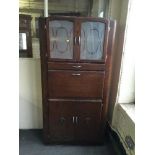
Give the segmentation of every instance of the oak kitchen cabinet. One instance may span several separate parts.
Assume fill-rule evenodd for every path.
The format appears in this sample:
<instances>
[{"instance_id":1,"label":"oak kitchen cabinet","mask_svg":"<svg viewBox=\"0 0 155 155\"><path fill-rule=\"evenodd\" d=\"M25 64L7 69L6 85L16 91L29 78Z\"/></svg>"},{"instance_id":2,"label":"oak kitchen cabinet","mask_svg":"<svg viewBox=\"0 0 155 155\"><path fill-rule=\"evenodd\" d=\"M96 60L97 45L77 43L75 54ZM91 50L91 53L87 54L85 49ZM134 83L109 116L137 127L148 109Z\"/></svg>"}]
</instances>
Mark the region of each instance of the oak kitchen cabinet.
<instances>
[{"instance_id":1,"label":"oak kitchen cabinet","mask_svg":"<svg viewBox=\"0 0 155 155\"><path fill-rule=\"evenodd\" d=\"M79 17L51 16L51 17L39 19L40 27L40 39L41 59L42 81L43 105L43 118L44 138L45 142L57 142L61 143L65 142L86 143L92 143L99 142L105 138L102 136L105 129L106 116L107 112L110 83L111 73L112 51L113 47L116 22L101 18Z\"/></svg>"}]
</instances>

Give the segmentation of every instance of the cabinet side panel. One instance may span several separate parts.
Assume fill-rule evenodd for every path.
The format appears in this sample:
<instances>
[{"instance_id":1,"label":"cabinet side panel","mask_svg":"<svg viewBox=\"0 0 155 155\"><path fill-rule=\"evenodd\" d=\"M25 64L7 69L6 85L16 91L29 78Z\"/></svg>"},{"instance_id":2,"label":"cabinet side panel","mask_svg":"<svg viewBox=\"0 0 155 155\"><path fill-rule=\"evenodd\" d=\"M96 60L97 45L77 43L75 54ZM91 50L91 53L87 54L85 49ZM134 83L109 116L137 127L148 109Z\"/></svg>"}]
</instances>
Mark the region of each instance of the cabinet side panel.
<instances>
[{"instance_id":1,"label":"cabinet side panel","mask_svg":"<svg viewBox=\"0 0 155 155\"><path fill-rule=\"evenodd\" d=\"M47 52L47 41L45 25L46 25L46 19L44 18L40 18L39 21L39 27L40 43L40 48L41 64L41 72L42 88L42 95L43 99L42 97L43 113L43 132L44 142L47 143L49 142L49 134L48 129L49 131L48 122L48 110L47 93L47 64L46 58Z\"/></svg>"},{"instance_id":2,"label":"cabinet side panel","mask_svg":"<svg viewBox=\"0 0 155 155\"><path fill-rule=\"evenodd\" d=\"M102 121L105 122L107 118L107 113L109 101L110 87L111 80L112 76L111 78L112 66L112 61L113 57L112 53L114 49L113 50L114 44L115 35L116 27L116 21L110 21L109 19L109 26L110 28L108 36L107 54L106 58L105 71L105 79L104 84L103 97L103 101L104 105L103 103L102 116Z\"/></svg>"}]
</instances>

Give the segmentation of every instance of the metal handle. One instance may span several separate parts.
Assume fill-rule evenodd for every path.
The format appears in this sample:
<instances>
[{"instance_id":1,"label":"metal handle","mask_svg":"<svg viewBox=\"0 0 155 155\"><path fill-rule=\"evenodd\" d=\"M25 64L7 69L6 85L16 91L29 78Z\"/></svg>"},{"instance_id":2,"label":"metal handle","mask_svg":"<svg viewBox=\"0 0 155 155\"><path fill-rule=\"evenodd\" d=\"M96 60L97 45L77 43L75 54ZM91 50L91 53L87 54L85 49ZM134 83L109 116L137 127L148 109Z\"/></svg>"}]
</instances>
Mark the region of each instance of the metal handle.
<instances>
[{"instance_id":1,"label":"metal handle","mask_svg":"<svg viewBox=\"0 0 155 155\"><path fill-rule=\"evenodd\" d=\"M80 45L81 39L79 35L78 38L78 45Z\"/></svg>"},{"instance_id":2,"label":"metal handle","mask_svg":"<svg viewBox=\"0 0 155 155\"><path fill-rule=\"evenodd\" d=\"M71 75L76 76L80 76L82 74L78 73L74 73Z\"/></svg>"},{"instance_id":3,"label":"metal handle","mask_svg":"<svg viewBox=\"0 0 155 155\"><path fill-rule=\"evenodd\" d=\"M73 123L74 125L75 118L73 115Z\"/></svg>"},{"instance_id":4,"label":"metal handle","mask_svg":"<svg viewBox=\"0 0 155 155\"><path fill-rule=\"evenodd\" d=\"M78 124L78 117L76 117L76 124Z\"/></svg>"},{"instance_id":5,"label":"metal handle","mask_svg":"<svg viewBox=\"0 0 155 155\"><path fill-rule=\"evenodd\" d=\"M81 68L83 66L79 65L77 66L71 66L74 68Z\"/></svg>"},{"instance_id":6,"label":"metal handle","mask_svg":"<svg viewBox=\"0 0 155 155\"><path fill-rule=\"evenodd\" d=\"M69 43L71 41L68 39L66 39L66 42Z\"/></svg>"},{"instance_id":7,"label":"metal handle","mask_svg":"<svg viewBox=\"0 0 155 155\"><path fill-rule=\"evenodd\" d=\"M75 45L77 41L76 37L74 37L74 45Z\"/></svg>"}]
</instances>

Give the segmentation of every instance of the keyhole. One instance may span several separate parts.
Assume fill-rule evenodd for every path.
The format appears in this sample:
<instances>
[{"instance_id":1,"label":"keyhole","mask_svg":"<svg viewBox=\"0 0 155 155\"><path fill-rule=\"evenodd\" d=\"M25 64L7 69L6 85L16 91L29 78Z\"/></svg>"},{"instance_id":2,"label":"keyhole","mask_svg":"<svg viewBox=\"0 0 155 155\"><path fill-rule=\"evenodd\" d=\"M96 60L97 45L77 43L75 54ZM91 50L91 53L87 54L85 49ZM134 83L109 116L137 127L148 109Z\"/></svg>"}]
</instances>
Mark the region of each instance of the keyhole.
<instances>
[{"instance_id":1,"label":"keyhole","mask_svg":"<svg viewBox=\"0 0 155 155\"><path fill-rule=\"evenodd\" d=\"M65 119L66 118L62 117L60 119L60 124L63 125L65 121Z\"/></svg>"},{"instance_id":2,"label":"keyhole","mask_svg":"<svg viewBox=\"0 0 155 155\"><path fill-rule=\"evenodd\" d=\"M86 124L90 124L89 123L91 119L90 117L86 117L85 120L86 120Z\"/></svg>"}]
</instances>

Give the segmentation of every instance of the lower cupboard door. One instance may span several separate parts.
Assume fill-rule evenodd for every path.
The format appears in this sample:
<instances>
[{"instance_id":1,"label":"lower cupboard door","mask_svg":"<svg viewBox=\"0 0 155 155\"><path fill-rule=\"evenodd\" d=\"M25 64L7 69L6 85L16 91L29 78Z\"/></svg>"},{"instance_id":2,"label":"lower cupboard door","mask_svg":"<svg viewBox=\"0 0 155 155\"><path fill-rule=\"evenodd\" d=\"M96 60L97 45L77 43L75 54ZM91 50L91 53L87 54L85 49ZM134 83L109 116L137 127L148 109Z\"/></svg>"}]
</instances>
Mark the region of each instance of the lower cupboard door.
<instances>
[{"instance_id":1,"label":"lower cupboard door","mask_svg":"<svg viewBox=\"0 0 155 155\"><path fill-rule=\"evenodd\" d=\"M51 102L49 105L49 125L51 141L56 141L60 142L71 141L74 139L74 134L73 117L73 111L74 111L72 103L68 102L65 104L61 102Z\"/></svg>"},{"instance_id":2,"label":"lower cupboard door","mask_svg":"<svg viewBox=\"0 0 155 155\"><path fill-rule=\"evenodd\" d=\"M76 139L77 141L86 142L99 142L101 139L101 103L80 103L76 105L76 108L78 112L76 120Z\"/></svg>"}]
</instances>

